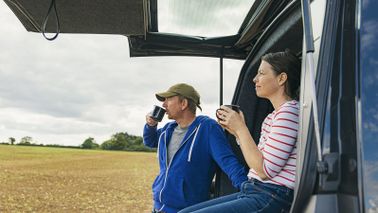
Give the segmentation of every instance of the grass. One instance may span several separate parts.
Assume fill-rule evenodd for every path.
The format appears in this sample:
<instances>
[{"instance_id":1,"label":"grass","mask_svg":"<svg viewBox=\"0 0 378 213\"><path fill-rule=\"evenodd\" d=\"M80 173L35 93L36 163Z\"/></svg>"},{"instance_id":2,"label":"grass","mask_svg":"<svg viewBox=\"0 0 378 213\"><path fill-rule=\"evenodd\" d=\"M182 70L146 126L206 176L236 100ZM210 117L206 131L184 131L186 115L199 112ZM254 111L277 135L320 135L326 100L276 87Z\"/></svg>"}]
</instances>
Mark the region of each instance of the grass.
<instances>
[{"instance_id":1,"label":"grass","mask_svg":"<svg viewBox=\"0 0 378 213\"><path fill-rule=\"evenodd\" d=\"M127 152L118 152L72 149L41 147L14 146L0 145L0 212L127 212L150 212L152 207L151 184L158 171L157 161L155 153Z\"/></svg>"}]
</instances>

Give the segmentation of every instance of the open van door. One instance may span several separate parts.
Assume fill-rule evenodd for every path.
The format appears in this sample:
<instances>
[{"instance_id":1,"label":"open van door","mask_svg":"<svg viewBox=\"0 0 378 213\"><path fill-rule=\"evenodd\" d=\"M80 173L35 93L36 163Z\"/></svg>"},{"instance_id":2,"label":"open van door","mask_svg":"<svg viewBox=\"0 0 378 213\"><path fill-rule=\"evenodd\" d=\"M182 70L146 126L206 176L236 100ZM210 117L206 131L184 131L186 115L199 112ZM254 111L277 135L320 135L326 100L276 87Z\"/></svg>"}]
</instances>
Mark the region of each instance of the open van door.
<instances>
[{"instance_id":1,"label":"open van door","mask_svg":"<svg viewBox=\"0 0 378 213\"><path fill-rule=\"evenodd\" d=\"M103 1L95 0L73 0L69 1L51 0L4 0L26 29L31 32L43 32L43 24L47 19L45 33L58 33L57 29L62 33L79 33L102 34L140 35L144 35L146 31L146 0L126 0L128 1L112 0ZM57 27L59 21L59 30Z\"/></svg>"},{"instance_id":2,"label":"open van door","mask_svg":"<svg viewBox=\"0 0 378 213\"><path fill-rule=\"evenodd\" d=\"M239 59L245 59L248 53L251 49L251 43L254 43L263 30L267 25L268 21L273 19L290 0L284 0L276 3L272 0L258 0L247 3L247 14L238 15L245 21L236 25L240 27L238 31L233 32L229 35L217 35L210 37L199 35L192 35L178 34L174 32L159 32L158 12L158 4L157 0L130 0L126 1L116 0L103 1L83 0L60 1L52 0L4 0L25 27L27 31L45 33L75 33L98 34L115 34L128 36L129 40L130 57L143 56L196 56L221 57ZM180 4L184 9L190 2L184 2ZM210 1L210 3L215 5L220 3ZM168 4L163 2L159 2L159 4ZM46 27L43 26L46 21Z\"/></svg>"}]
</instances>

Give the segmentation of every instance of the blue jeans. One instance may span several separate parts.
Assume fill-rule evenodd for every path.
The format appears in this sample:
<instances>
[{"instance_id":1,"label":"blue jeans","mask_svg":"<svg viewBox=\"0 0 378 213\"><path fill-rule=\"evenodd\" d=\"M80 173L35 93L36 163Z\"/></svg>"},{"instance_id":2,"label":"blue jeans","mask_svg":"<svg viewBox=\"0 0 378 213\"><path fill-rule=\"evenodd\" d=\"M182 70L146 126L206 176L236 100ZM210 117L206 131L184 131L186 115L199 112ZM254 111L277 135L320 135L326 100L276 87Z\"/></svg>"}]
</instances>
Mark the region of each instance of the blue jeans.
<instances>
[{"instance_id":1,"label":"blue jeans","mask_svg":"<svg viewBox=\"0 0 378 213\"><path fill-rule=\"evenodd\" d=\"M191 212L198 213L245 213L259 212L278 213L289 212L293 198L293 190L286 187L273 184L263 183L253 179L242 183L240 192L218 198L197 204L179 211L179 213L187 213Z\"/></svg>"}]
</instances>

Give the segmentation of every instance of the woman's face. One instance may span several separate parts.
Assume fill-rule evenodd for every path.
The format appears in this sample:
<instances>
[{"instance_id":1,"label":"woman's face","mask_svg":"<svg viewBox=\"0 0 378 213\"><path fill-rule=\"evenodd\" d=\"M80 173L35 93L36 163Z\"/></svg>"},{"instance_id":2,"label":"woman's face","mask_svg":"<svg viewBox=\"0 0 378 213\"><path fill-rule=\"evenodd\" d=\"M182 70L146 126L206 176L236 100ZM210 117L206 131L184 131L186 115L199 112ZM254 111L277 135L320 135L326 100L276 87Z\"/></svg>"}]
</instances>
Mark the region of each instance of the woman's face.
<instances>
[{"instance_id":1,"label":"woman's face","mask_svg":"<svg viewBox=\"0 0 378 213\"><path fill-rule=\"evenodd\" d=\"M265 61L262 61L259 67L258 71L256 75L253 79L253 81L255 84L256 93L258 97L270 99L276 95L280 93L278 93L282 88L282 82L280 86L280 75L277 75L270 64Z\"/></svg>"}]
</instances>

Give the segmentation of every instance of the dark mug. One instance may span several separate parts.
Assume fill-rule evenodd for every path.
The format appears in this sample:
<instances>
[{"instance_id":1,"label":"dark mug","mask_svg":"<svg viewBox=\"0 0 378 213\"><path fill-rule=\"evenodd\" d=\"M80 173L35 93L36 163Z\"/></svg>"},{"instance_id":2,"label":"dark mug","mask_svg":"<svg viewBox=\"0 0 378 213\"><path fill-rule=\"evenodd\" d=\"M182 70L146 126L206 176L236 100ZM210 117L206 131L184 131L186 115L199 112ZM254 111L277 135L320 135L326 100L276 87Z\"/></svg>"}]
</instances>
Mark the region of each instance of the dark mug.
<instances>
[{"instance_id":1,"label":"dark mug","mask_svg":"<svg viewBox=\"0 0 378 213\"><path fill-rule=\"evenodd\" d=\"M229 108L233 110L238 113L240 112L240 107L239 105L230 104L226 105L222 105ZM223 121L223 118L218 117L217 113L218 111L219 110L223 110L220 108L216 110L216 116L218 119Z\"/></svg>"},{"instance_id":2,"label":"dark mug","mask_svg":"<svg viewBox=\"0 0 378 213\"><path fill-rule=\"evenodd\" d=\"M225 106L229 108L230 108L238 113L239 113L240 109L240 106L238 105L228 104L230 105L223 105Z\"/></svg>"},{"instance_id":3,"label":"dark mug","mask_svg":"<svg viewBox=\"0 0 378 213\"><path fill-rule=\"evenodd\" d=\"M153 109L151 113L151 118L158 122L162 121L163 118L166 112L167 111L163 108L159 106L155 105L154 104Z\"/></svg>"}]
</instances>

